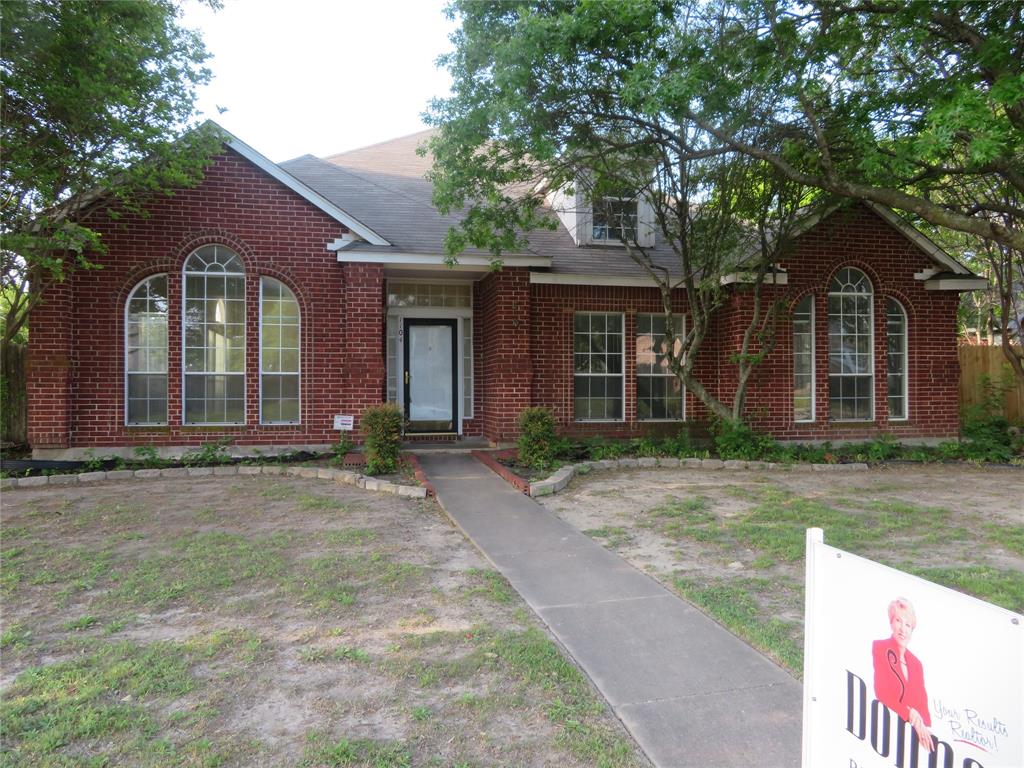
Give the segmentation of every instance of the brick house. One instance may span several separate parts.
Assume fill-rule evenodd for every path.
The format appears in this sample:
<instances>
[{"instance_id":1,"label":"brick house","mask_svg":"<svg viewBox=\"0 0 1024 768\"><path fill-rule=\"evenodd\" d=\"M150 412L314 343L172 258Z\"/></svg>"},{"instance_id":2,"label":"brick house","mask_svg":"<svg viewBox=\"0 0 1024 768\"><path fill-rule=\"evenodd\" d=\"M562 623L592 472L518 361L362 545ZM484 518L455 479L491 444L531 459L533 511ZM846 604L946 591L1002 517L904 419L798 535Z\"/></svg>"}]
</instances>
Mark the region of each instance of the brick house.
<instances>
[{"instance_id":1,"label":"brick house","mask_svg":"<svg viewBox=\"0 0 1024 768\"><path fill-rule=\"evenodd\" d=\"M322 159L306 156L277 165L231 136L198 186L152 202L145 217L90 218L108 248L99 270L81 271L49 293L30 318L29 438L37 457L74 457L91 448L103 454L147 444L170 449L227 439L240 448L323 445L337 440L336 415L358 416L369 405L392 400L406 411L407 435L513 439L519 412L530 404L547 406L568 433L631 436L707 422L706 409L661 369L656 351L663 322L658 292L618 244L623 222L632 217L644 238L644 210L624 204L618 218L595 214L581 201L550 200L561 221L558 230L531 233L529 251L504 255L501 271L490 270L488 253L469 250L452 269L444 264L443 238L456 219L442 216L431 206L426 160L414 151L427 135L419 134ZM789 302L775 350L759 368L749 389L747 416L754 427L786 440L849 440L890 433L903 440L956 436L958 429L957 292L984 286L983 282L886 209L853 205L808 224L769 290ZM747 298L738 290L731 295L698 359L701 381L726 398L732 381L730 357L740 346ZM680 292L676 309L685 318L685 296ZM668 248L653 247L657 258L669 259Z\"/></svg>"}]
</instances>

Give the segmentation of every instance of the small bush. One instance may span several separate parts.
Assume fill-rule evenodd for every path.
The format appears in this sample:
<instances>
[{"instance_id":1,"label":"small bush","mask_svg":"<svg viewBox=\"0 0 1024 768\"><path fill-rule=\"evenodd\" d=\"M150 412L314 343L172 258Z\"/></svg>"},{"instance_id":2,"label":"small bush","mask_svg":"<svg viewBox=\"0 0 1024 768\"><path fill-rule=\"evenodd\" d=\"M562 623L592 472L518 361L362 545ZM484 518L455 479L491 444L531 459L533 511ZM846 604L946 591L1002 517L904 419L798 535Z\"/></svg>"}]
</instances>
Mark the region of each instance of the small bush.
<instances>
[{"instance_id":1,"label":"small bush","mask_svg":"<svg viewBox=\"0 0 1024 768\"><path fill-rule=\"evenodd\" d=\"M169 462L159 456L158 452L155 446L152 445L136 446L134 452L138 462L142 464L144 468L162 468L168 466Z\"/></svg>"},{"instance_id":2,"label":"small bush","mask_svg":"<svg viewBox=\"0 0 1024 768\"><path fill-rule=\"evenodd\" d=\"M519 462L531 468L542 471L551 467L555 462L557 453L562 443L557 437L554 418L549 410L540 407L524 409L519 416L520 437L518 441Z\"/></svg>"},{"instance_id":3,"label":"small bush","mask_svg":"<svg viewBox=\"0 0 1024 768\"><path fill-rule=\"evenodd\" d=\"M331 446L331 451L333 455L332 463L338 466L343 466L345 458L349 452L351 452L354 447L348 432L344 431L340 435L338 441Z\"/></svg>"},{"instance_id":4,"label":"small bush","mask_svg":"<svg viewBox=\"0 0 1024 768\"><path fill-rule=\"evenodd\" d=\"M665 452L661 444L657 439L650 437L643 437L633 439L630 444L630 450L633 455L638 458L647 457L655 457L665 455Z\"/></svg>"},{"instance_id":5,"label":"small bush","mask_svg":"<svg viewBox=\"0 0 1024 768\"><path fill-rule=\"evenodd\" d=\"M749 426L739 423L720 421L714 427L714 443L717 452L721 459L756 460L772 459L778 452L779 446L771 437L754 432Z\"/></svg>"},{"instance_id":6,"label":"small bush","mask_svg":"<svg viewBox=\"0 0 1024 768\"><path fill-rule=\"evenodd\" d=\"M360 425L364 435L364 444L367 472L371 475L385 474L396 472L400 446L400 440L403 417L398 405L391 403L368 407L363 413Z\"/></svg>"},{"instance_id":7,"label":"small bush","mask_svg":"<svg viewBox=\"0 0 1024 768\"><path fill-rule=\"evenodd\" d=\"M628 451L628 445L623 442L606 440L602 438L596 438L586 442L589 458L596 461L605 460L613 460L625 456Z\"/></svg>"},{"instance_id":8,"label":"small bush","mask_svg":"<svg viewBox=\"0 0 1024 768\"><path fill-rule=\"evenodd\" d=\"M210 443L204 443L197 449L185 452L180 459L182 464L189 467L215 465L230 462L230 456L227 449L232 443L231 438L225 438L216 442Z\"/></svg>"},{"instance_id":9,"label":"small bush","mask_svg":"<svg viewBox=\"0 0 1024 768\"><path fill-rule=\"evenodd\" d=\"M965 409L961 433L964 440L960 445L960 456L965 459L978 461L1009 462L1020 452L1024 445L1003 414L1003 400L1009 382L996 382L987 376L982 379L985 392L982 402Z\"/></svg>"}]
</instances>

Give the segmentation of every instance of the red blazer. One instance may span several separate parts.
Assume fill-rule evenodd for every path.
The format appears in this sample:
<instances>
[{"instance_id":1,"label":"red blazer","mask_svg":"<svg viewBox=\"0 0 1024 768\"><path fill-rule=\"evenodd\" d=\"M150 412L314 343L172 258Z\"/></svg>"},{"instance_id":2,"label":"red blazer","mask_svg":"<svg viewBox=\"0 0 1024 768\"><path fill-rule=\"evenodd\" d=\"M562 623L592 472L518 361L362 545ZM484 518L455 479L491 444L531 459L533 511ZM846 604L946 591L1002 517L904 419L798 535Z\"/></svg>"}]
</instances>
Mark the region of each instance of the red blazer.
<instances>
[{"instance_id":1,"label":"red blazer","mask_svg":"<svg viewBox=\"0 0 1024 768\"><path fill-rule=\"evenodd\" d=\"M931 723L922 665L919 659L907 650L905 654L908 675L903 676L899 658L898 646L892 638L872 642L872 651L874 670L874 690L876 699L909 723L909 709L913 708L920 714L926 726L930 727Z\"/></svg>"}]
</instances>

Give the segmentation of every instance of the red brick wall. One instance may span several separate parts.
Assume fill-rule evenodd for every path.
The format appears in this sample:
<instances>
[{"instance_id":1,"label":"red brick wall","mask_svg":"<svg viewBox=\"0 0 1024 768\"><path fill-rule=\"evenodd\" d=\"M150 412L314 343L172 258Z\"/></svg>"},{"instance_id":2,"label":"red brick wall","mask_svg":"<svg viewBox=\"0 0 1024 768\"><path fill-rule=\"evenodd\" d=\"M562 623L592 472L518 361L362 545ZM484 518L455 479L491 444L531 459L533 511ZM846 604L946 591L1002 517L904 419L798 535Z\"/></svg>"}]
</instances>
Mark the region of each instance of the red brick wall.
<instances>
[{"instance_id":1,"label":"red brick wall","mask_svg":"<svg viewBox=\"0 0 1024 768\"><path fill-rule=\"evenodd\" d=\"M524 269L503 269L484 278L476 288L482 352L476 378L479 408L475 420L482 423L482 433L492 441L511 439L517 434L517 419L520 412L530 405L532 375L530 314L531 294L528 271Z\"/></svg>"},{"instance_id":2,"label":"red brick wall","mask_svg":"<svg viewBox=\"0 0 1024 768\"><path fill-rule=\"evenodd\" d=\"M323 443L337 439L331 420L336 413L358 414L385 397L384 271L380 264L340 264L326 248L345 228L235 154L228 152L214 160L201 186L152 203L145 217L129 215L110 221L102 211L89 223L101 231L108 251L97 258L103 269L76 272L72 279L47 294L30 319L29 431L36 448L129 445L194 445L227 437L240 445ZM817 422L797 425L792 421L792 350L788 317L779 322L777 347L753 377L745 413L755 427L787 439L844 440L889 431L901 437L953 436L958 429L956 327L956 292L927 292L913 274L934 264L906 239L865 208L834 215L801 238L784 264L790 284L768 292L790 304L809 291L816 296L816 340ZM581 434L634 435L667 427L637 422L634 340L637 313L662 311L659 293L652 288L530 285L528 270L509 268L483 278L474 291L475 418L464 425L466 435L482 434L495 441L515 438L518 413L531 404L551 407L564 430ZM233 248L245 262L247 299L247 412L245 425L229 427L182 427L181 315L183 262L196 247L217 242ZM828 423L826 292L831 274L846 264L865 270L875 290L876 421L868 425ZM140 280L163 271L169 275L169 424L163 428L124 426L124 306L129 293ZM272 275L293 289L302 310L301 425L259 425L259 276ZM572 326L575 311L623 312L626 369L625 418L623 422L579 424L573 421ZM886 418L885 297L898 297L908 313L910 377L909 421L890 424ZM698 375L712 391L729 400L735 378L729 356L738 350L749 297L734 295L717 318L698 360ZM707 411L690 393L685 397L688 422L707 422ZM676 297L676 311L686 311L682 293Z\"/></svg>"},{"instance_id":3,"label":"red brick wall","mask_svg":"<svg viewBox=\"0 0 1024 768\"><path fill-rule=\"evenodd\" d=\"M72 374L72 305L73 285L69 280L50 289L43 300L34 308L30 320L29 362L26 380L28 403L28 440L33 446L49 448L68 448L70 418Z\"/></svg>"},{"instance_id":4,"label":"red brick wall","mask_svg":"<svg viewBox=\"0 0 1024 768\"><path fill-rule=\"evenodd\" d=\"M201 185L152 202L145 217L128 215L112 221L101 209L88 223L100 231L108 252L95 258L103 269L77 272L63 289L51 293L30 318L30 360L34 373L29 395L30 442L36 447L196 444L229 437L238 444L290 444L334 441L339 434L330 427L335 413L355 413L371 401L379 402L383 393L382 276L379 267L362 266L345 272L326 248L346 228L231 151L214 159ZM246 425L227 427L182 427L181 315L183 262L194 249L205 243L221 243L234 249L245 263L247 310L246 372ZM169 277L169 312L168 427L125 427L124 423L124 308L128 294L141 279L165 271ZM302 310L301 425L259 426L259 276L272 275L293 289ZM360 311L373 307L373 321L361 319Z\"/></svg>"},{"instance_id":5,"label":"red brick wall","mask_svg":"<svg viewBox=\"0 0 1024 768\"><path fill-rule=\"evenodd\" d=\"M808 292L815 294L816 422L801 425L793 421L792 394L792 334L788 313L783 313L776 327L776 348L755 371L748 388L745 415L754 427L782 439L839 441L870 437L886 431L902 438L956 436L958 428L957 292L926 291L913 274L936 265L913 244L868 209L858 207L833 215L796 241L792 256L782 263L788 274L788 286L766 287L765 306L773 299L783 299L788 307ZM551 407L563 431L576 434L634 435L665 427L636 421L635 357L632 352L637 312L661 312L660 296L654 289L536 284L531 287L533 382L531 404ZM833 423L828 421L828 380L827 291L832 274L844 265L863 269L874 286L875 373L874 386L876 419L870 423ZM573 421L572 333L573 313L589 311L625 313L626 375L625 421L618 423L579 423ZM697 378L730 407L736 387L736 366L730 357L740 350L752 298L742 291L730 296L716 317L697 363ZM887 417L886 340L886 298L897 298L908 313L909 420L890 423ZM689 392L686 397L687 422L707 422L707 410ZM676 299L676 311L686 310L682 294Z\"/></svg>"},{"instance_id":6,"label":"red brick wall","mask_svg":"<svg viewBox=\"0 0 1024 768\"><path fill-rule=\"evenodd\" d=\"M345 355L337 372L323 370L324 390L333 385L347 394L345 401L346 412L359 416L367 406L381 403L386 397L385 330L385 282L383 264L345 263L343 267L345 289L343 305L344 309L344 345Z\"/></svg>"},{"instance_id":7,"label":"red brick wall","mask_svg":"<svg viewBox=\"0 0 1024 768\"><path fill-rule=\"evenodd\" d=\"M635 374L636 369L635 350L636 317L637 313L659 313L663 311L660 292L653 288L533 284L532 289L531 312L531 340L533 368L532 404L551 408L561 429L576 435L634 436L653 430L665 430L665 426L637 421ZM573 392L573 315L578 312L612 312L624 314L625 375L624 410L626 417L623 422L575 422ZM704 418L703 405L688 393L685 406L688 420ZM674 310L681 313L686 307L684 295L680 290L674 297Z\"/></svg>"}]
</instances>

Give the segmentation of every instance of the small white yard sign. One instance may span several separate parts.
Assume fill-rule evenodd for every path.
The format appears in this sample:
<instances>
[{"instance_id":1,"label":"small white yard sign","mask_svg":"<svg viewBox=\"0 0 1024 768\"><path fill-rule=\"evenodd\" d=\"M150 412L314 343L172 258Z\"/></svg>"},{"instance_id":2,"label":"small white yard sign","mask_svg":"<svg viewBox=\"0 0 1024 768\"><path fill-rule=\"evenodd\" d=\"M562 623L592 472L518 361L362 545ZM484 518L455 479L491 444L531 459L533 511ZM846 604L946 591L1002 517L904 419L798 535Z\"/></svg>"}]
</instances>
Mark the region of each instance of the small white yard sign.
<instances>
[{"instance_id":1,"label":"small white yard sign","mask_svg":"<svg viewBox=\"0 0 1024 768\"><path fill-rule=\"evenodd\" d=\"M908 574L826 545L821 528L807 531L803 739L803 768L1021 768L1024 764L1024 620L1022 616Z\"/></svg>"}]
</instances>

